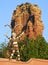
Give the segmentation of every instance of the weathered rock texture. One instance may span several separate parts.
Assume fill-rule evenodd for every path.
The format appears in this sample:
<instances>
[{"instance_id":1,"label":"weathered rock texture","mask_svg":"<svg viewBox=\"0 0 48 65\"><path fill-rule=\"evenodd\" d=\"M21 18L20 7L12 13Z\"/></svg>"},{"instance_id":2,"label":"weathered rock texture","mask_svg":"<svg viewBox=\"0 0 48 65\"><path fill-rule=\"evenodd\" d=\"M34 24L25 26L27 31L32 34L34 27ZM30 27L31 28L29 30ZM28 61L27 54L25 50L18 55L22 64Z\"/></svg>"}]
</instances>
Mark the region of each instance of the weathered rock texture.
<instances>
[{"instance_id":1,"label":"weathered rock texture","mask_svg":"<svg viewBox=\"0 0 48 65\"><path fill-rule=\"evenodd\" d=\"M8 57L11 57L11 59L14 54L13 50L14 51L18 51L17 50L19 51L19 47L16 47L16 45L12 44L15 42L19 43L17 42L21 40L23 40L26 36L29 40L31 38L36 39L38 35L42 35L44 27L42 23L41 16L41 12L40 8L36 5L31 5L33 4L25 3L27 4L23 4L19 6L17 6L16 11L15 9L12 16L11 23L12 33L14 33L14 35L11 35L11 38L8 45L9 49L7 52ZM11 50L11 51L10 52L10 50ZM14 47L14 46L15 46L15 47Z\"/></svg>"},{"instance_id":2,"label":"weathered rock texture","mask_svg":"<svg viewBox=\"0 0 48 65\"><path fill-rule=\"evenodd\" d=\"M33 4L25 3L27 4L23 4L19 6L18 5L15 11L14 9L13 15L11 21L11 27L16 34L17 35L21 33L23 30L25 32L21 38L22 39L26 36L29 38L37 39L35 38L39 35L42 35L44 27L42 23L41 16L41 12L40 8L36 5L31 5Z\"/></svg>"}]
</instances>

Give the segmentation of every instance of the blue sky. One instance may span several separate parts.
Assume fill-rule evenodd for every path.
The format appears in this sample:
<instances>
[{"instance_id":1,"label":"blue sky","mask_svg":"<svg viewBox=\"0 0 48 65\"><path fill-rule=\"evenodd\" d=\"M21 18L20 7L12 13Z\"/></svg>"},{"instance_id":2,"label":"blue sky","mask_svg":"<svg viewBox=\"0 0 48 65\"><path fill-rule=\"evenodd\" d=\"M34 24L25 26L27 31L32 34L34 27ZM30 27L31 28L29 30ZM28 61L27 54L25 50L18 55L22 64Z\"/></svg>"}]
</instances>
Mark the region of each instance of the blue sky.
<instances>
[{"instance_id":1,"label":"blue sky","mask_svg":"<svg viewBox=\"0 0 48 65\"><path fill-rule=\"evenodd\" d=\"M6 41L7 42L8 41L4 35L6 33L10 36L11 35L11 31L10 28L6 27L3 26L6 24L10 24L12 15L14 9L16 9L16 6L21 4L24 3L28 2L32 4L36 4L41 8L42 12L42 18L41 16L44 26L44 28L43 35L46 41L48 42L48 0L0 0L0 43Z\"/></svg>"}]
</instances>

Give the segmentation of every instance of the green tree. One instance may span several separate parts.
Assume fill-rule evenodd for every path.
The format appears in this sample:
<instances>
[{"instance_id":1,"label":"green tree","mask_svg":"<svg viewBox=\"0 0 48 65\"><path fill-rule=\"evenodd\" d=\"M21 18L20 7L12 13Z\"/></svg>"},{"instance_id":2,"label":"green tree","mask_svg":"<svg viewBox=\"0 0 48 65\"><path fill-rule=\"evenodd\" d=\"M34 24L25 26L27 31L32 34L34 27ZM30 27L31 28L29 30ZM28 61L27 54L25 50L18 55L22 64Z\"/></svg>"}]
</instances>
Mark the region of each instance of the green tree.
<instances>
[{"instance_id":1,"label":"green tree","mask_svg":"<svg viewBox=\"0 0 48 65\"><path fill-rule=\"evenodd\" d=\"M2 58L6 58L7 55L6 54L7 48L7 44L4 42L3 41L0 45L0 57Z\"/></svg>"},{"instance_id":2,"label":"green tree","mask_svg":"<svg viewBox=\"0 0 48 65\"><path fill-rule=\"evenodd\" d=\"M38 58L40 58L45 59L47 55L47 43L44 38L45 37L39 36L38 36L35 43L37 42L38 46Z\"/></svg>"},{"instance_id":3,"label":"green tree","mask_svg":"<svg viewBox=\"0 0 48 65\"><path fill-rule=\"evenodd\" d=\"M45 37L39 36L38 36L36 40L31 39L27 40L27 39L24 40L19 43L19 47L21 56L21 60L24 61L26 61L30 59L31 58L35 58L48 59L48 51L47 53L48 49L48 45L44 38Z\"/></svg>"},{"instance_id":4,"label":"green tree","mask_svg":"<svg viewBox=\"0 0 48 65\"><path fill-rule=\"evenodd\" d=\"M19 47L20 54L21 56L21 61L27 61L31 58L37 58L44 59L48 59L48 44L44 38L45 37L39 36L38 36L36 40L32 39L28 39L27 37L23 40L18 43ZM4 41L1 45L0 43L0 57L5 58L7 57L6 52L8 48L5 42ZM15 57L16 55L16 53L15 53L13 58L17 58Z\"/></svg>"}]
</instances>

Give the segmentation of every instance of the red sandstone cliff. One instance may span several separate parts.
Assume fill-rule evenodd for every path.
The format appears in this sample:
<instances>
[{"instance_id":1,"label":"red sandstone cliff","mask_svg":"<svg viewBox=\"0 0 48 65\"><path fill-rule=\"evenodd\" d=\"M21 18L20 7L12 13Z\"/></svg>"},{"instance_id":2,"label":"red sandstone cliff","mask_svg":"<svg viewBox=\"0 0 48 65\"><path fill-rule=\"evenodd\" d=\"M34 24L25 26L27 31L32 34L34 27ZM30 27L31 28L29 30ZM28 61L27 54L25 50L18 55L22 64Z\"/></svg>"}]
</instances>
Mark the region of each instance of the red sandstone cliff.
<instances>
[{"instance_id":1,"label":"red sandstone cliff","mask_svg":"<svg viewBox=\"0 0 48 65\"><path fill-rule=\"evenodd\" d=\"M28 36L28 38L32 38L37 39L35 38L39 35L42 35L44 27L42 23L41 16L41 12L40 8L36 5L31 5L33 4L25 3L27 4L23 4L19 6L17 6L16 10L14 10L11 22L11 26L13 30L16 34L17 35L23 31L25 31L24 35L21 37L24 38L26 36ZM14 25L12 25L13 22Z\"/></svg>"},{"instance_id":2,"label":"red sandstone cliff","mask_svg":"<svg viewBox=\"0 0 48 65\"><path fill-rule=\"evenodd\" d=\"M36 39L38 35L42 35L44 27L41 19L41 12L40 8L36 5L31 4L27 3L25 4L21 4L20 6L16 6L18 7L14 10L11 21L11 29L14 34L15 35L11 35L11 38L9 42L8 47L10 47L12 51L15 50L19 49L17 48L19 47L15 48L17 47L14 48L13 41L14 43L16 41L18 44L18 41L23 40L26 36L28 39L31 38ZM11 53L7 51L7 53L9 56L12 55ZM11 48L12 46L13 48ZM15 46L16 46L16 45L15 44Z\"/></svg>"}]
</instances>

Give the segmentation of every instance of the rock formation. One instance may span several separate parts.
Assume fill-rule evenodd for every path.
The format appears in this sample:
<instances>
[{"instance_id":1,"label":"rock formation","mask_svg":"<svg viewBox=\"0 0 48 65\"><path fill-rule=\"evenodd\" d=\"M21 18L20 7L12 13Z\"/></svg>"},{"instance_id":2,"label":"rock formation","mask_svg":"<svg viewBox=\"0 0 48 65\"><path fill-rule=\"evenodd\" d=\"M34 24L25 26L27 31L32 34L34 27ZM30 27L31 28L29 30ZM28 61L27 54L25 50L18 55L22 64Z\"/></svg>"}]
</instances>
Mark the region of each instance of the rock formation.
<instances>
[{"instance_id":1,"label":"rock formation","mask_svg":"<svg viewBox=\"0 0 48 65\"><path fill-rule=\"evenodd\" d=\"M38 35L42 35L44 27L42 23L41 16L41 12L40 8L36 5L31 5L33 4L25 3L27 4L23 4L19 6L18 5L15 11L14 9L13 15L11 21L11 25L12 33L9 44L8 43L8 47L10 48L9 52L8 50L7 52L9 58L10 56L11 60L14 54L16 50L17 53L18 55L17 56L19 61L20 59L20 55L19 51L18 42L22 40L26 37L29 39L31 38L36 39ZM11 50L11 53L10 51ZM17 51L18 51L19 52L17 52Z\"/></svg>"},{"instance_id":2,"label":"rock formation","mask_svg":"<svg viewBox=\"0 0 48 65\"><path fill-rule=\"evenodd\" d=\"M36 5L31 5L33 4L25 3L27 4L22 4L18 6L17 7L15 11L14 9L13 15L11 21L11 27L16 34L17 35L19 35L23 30L24 32L24 33L21 38L21 39L25 39L23 38L27 36L29 38L37 39L35 38L39 35L42 35L44 27L42 23L41 16L41 12L40 8Z\"/></svg>"}]
</instances>

